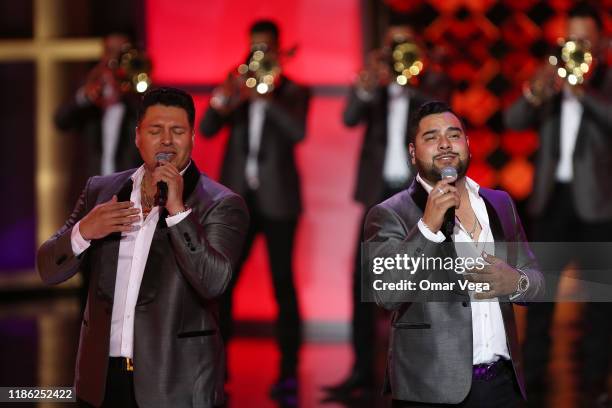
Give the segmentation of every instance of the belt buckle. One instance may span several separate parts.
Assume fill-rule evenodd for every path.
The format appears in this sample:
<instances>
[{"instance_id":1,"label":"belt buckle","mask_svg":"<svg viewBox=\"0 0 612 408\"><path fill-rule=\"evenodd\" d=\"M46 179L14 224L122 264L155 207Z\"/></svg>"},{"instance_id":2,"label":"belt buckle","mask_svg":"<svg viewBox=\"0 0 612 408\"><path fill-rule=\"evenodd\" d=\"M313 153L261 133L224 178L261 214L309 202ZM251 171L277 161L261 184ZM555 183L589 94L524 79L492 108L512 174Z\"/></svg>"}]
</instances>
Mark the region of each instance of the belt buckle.
<instances>
[{"instance_id":1,"label":"belt buckle","mask_svg":"<svg viewBox=\"0 0 612 408\"><path fill-rule=\"evenodd\" d=\"M130 358L126 357L125 360L125 365L126 371L131 372L135 371L134 370L133 360Z\"/></svg>"}]
</instances>

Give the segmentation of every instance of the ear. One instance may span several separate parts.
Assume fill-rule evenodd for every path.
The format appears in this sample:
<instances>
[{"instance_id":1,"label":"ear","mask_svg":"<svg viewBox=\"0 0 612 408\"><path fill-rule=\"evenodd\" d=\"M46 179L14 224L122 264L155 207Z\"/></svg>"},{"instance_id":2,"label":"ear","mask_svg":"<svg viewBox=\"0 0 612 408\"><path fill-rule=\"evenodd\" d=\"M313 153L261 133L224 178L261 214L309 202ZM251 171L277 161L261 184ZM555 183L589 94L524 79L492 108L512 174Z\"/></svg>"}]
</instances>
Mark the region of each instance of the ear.
<instances>
[{"instance_id":1,"label":"ear","mask_svg":"<svg viewBox=\"0 0 612 408\"><path fill-rule=\"evenodd\" d=\"M413 143L409 143L409 149L410 161L412 165L414 165L416 164L415 153L415 147Z\"/></svg>"},{"instance_id":2,"label":"ear","mask_svg":"<svg viewBox=\"0 0 612 408\"><path fill-rule=\"evenodd\" d=\"M139 149L140 147L140 133L139 128L137 125L135 128L135 144Z\"/></svg>"}]
</instances>

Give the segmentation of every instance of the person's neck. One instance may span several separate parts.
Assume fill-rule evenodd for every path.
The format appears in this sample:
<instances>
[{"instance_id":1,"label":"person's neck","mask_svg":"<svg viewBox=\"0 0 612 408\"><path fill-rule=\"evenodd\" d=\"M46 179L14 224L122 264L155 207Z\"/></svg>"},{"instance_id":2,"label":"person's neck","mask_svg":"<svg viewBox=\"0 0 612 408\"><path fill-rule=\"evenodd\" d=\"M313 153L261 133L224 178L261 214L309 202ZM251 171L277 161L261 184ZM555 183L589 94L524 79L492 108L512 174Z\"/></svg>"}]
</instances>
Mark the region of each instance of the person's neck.
<instances>
[{"instance_id":1,"label":"person's neck","mask_svg":"<svg viewBox=\"0 0 612 408\"><path fill-rule=\"evenodd\" d=\"M146 165L143 170L145 170L143 175L142 184L146 190L147 191L155 191L156 186L154 185L152 176L153 170L148 169Z\"/></svg>"}]
</instances>

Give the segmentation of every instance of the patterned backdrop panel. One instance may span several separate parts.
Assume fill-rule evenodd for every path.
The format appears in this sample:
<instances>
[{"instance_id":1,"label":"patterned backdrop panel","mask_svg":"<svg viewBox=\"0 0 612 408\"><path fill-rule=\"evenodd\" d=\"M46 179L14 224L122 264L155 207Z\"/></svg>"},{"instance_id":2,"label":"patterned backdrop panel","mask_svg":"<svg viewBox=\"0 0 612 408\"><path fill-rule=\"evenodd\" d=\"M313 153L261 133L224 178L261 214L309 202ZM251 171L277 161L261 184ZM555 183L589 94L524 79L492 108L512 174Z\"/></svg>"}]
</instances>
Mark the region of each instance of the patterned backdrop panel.
<instances>
[{"instance_id":1,"label":"patterned backdrop panel","mask_svg":"<svg viewBox=\"0 0 612 408\"><path fill-rule=\"evenodd\" d=\"M466 120L472 142L472 162L469 174L484 186L503 188L519 200L525 199L531 193L533 173L533 156L538 147L537 133L533 131L515 132L503 128L502 111L520 95L522 85L544 61L548 51L564 33L567 12L576 2L568 0L550 0L546 1L526 0L386 0L391 13L405 14L423 36L425 43L443 54L442 67L454 82L454 89L451 99L452 108ZM612 0L594 2L601 11L606 33L612 32Z\"/></svg>"}]
</instances>

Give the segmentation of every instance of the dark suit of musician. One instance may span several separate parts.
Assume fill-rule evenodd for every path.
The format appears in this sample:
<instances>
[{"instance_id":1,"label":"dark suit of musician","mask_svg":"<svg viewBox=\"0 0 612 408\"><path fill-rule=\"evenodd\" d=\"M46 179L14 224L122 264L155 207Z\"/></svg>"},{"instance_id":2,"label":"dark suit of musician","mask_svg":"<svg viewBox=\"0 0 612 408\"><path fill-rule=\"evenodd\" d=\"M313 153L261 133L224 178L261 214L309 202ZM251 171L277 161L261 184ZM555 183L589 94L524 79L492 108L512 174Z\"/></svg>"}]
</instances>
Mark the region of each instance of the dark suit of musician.
<instances>
[{"instance_id":1,"label":"dark suit of musician","mask_svg":"<svg viewBox=\"0 0 612 408\"><path fill-rule=\"evenodd\" d=\"M567 186L570 199L578 218L588 223L609 222L612 218L612 184L607 176L612 173L612 140L610 136L612 126L612 70L602 66L597 71L589 86L585 88L584 94L579 100L583 109L572 157L573 177ZM560 157L561 144L560 135L563 92L537 107L532 105L523 95L504 112L505 123L510 129L523 130L533 128L538 129L539 145L535 165L535 176L532 194L529 199L529 214L536 218L544 216L555 202L556 173Z\"/></svg>"},{"instance_id":2,"label":"dark suit of musician","mask_svg":"<svg viewBox=\"0 0 612 408\"><path fill-rule=\"evenodd\" d=\"M533 190L528 202L528 210L533 219L530 240L542 242L609 242L612 228L612 184L609 179L612 169L612 70L605 62L605 53L600 57L595 53L595 69L583 85L571 86L551 72L549 76L556 79L557 89L547 97L534 94L533 85L538 79L538 72L524 90L524 94L504 112L505 126L516 130L537 129L539 136L539 148L536 156ZM608 348L612 337L612 324L609 317L612 310L607 303L592 303L587 305L583 319L585 332L580 354L583 358L580 385L584 398L594 400L605 390L612 357L611 353L600 351ZM550 329L553 321L554 303L541 303L529 309L528 314L525 346L526 378L532 389L539 389L543 395L546 385L545 379L551 341ZM547 281L548 299L555 299L559 275L572 260L581 265L584 260L568 252L543 255L538 259L543 268L552 272ZM591 33L589 40L594 47L597 42L597 14L589 14L577 9L568 20L569 37ZM554 87L548 84L544 90Z\"/></svg>"},{"instance_id":3,"label":"dark suit of musician","mask_svg":"<svg viewBox=\"0 0 612 408\"><path fill-rule=\"evenodd\" d=\"M366 127L360 153L354 197L356 201L363 204L367 209L390 196L386 190L393 189L385 179L384 170L386 150L388 142L390 121L394 119L389 117L389 87L379 86L374 91L369 100L360 97L356 86L351 89L343 114L343 121L346 126L352 127L362 124ZM409 100L405 120L405 133L408 133L408 120L411 112L418 109L422 104L432 100L446 101L449 97L450 89L449 79L441 74L424 72L420 88L407 87L404 91ZM415 175L411 175L403 182L405 188ZM408 136L404 143L406 150L408 145Z\"/></svg>"},{"instance_id":4,"label":"dark suit of musician","mask_svg":"<svg viewBox=\"0 0 612 408\"><path fill-rule=\"evenodd\" d=\"M102 165L104 145L103 134L103 121L105 110L84 98L73 97L71 100L59 107L55 114L54 120L56 125L60 130L77 132L81 138L79 142L84 148L80 155L86 171L82 176L89 177L102 174ZM112 162L114 168L112 172L122 171L139 166L143 162L134 143L134 129L136 125L136 115L138 104L138 99L136 95L126 94L118 104L123 107L123 113L119 122L117 139Z\"/></svg>"},{"instance_id":5,"label":"dark suit of musician","mask_svg":"<svg viewBox=\"0 0 612 408\"><path fill-rule=\"evenodd\" d=\"M221 172L221 182L245 198L251 215L251 223L238 271L248 256L254 239L259 232L265 234L276 300L278 305L278 339L281 352L281 377L295 377L300 336L300 320L297 298L293 278L292 253L298 217L302 209L299 173L296 164L296 146L306 136L306 122L310 91L283 76L279 87L264 101L251 98L241 103L231 111L225 114L212 106L208 108L199 127L205 137L213 137L225 126L229 126L230 132ZM232 293L238 277L235 273L224 297L221 309L221 324L226 326L224 332L231 337L231 313ZM263 103L265 107L257 112L260 122L258 152L253 154L251 126L254 119L252 105ZM256 185L249 181L247 174L249 159L252 166L256 164L257 170L254 174L257 179Z\"/></svg>"},{"instance_id":6,"label":"dark suit of musician","mask_svg":"<svg viewBox=\"0 0 612 408\"><path fill-rule=\"evenodd\" d=\"M82 323L75 377L76 396L89 405L109 407L211 407L223 404L225 367L223 342L219 331L216 300L229 284L248 226L248 213L242 198L201 173L190 159L193 142L194 105L190 96L182 91L169 88L153 89L145 94L136 140L145 164L139 168L106 176L90 178L70 217L62 228L40 247L36 264L44 282L55 285L70 278L80 269L89 276L88 300ZM165 204L154 201L153 195L161 195L158 182L166 183L167 197ZM167 153L166 159L158 159L159 152Z\"/></svg>"},{"instance_id":7,"label":"dark suit of musician","mask_svg":"<svg viewBox=\"0 0 612 408\"><path fill-rule=\"evenodd\" d=\"M441 404L457 404L465 400L472 386L472 360L473 356L472 305L467 292L458 293L456 301L416 303L402 303L393 298L392 294L375 292L376 300L379 305L393 312L385 386L385 391L390 392L394 400ZM384 256L386 246L391 257L397 248L406 245L418 251L411 256L444 257L442 246L431 241L421 233L417 225L423 214L427 199L427 193L418 181L414 181L410 188L373 207L367 215L365 226L366 241L378 244L377 255ZM484 200L494 241L520 243L514 255L508 256L507 262L518 267L529 276L530 285L528 290L514 301L526 301L539 295L542 289L541 275L534 267L534 258L526 243L522 226L511 198L506 192L480 188L479 195ZM512 370L508 372L520 389L520 393L525 399L526 393L523 378L523 371L512 302L499 302ZM418 272L407 277L413 280L421 279ZM406 279L406 274L397 273L396 279ZM498 406L491 400L491 407Z\"/></svg>"}]
</instances>

